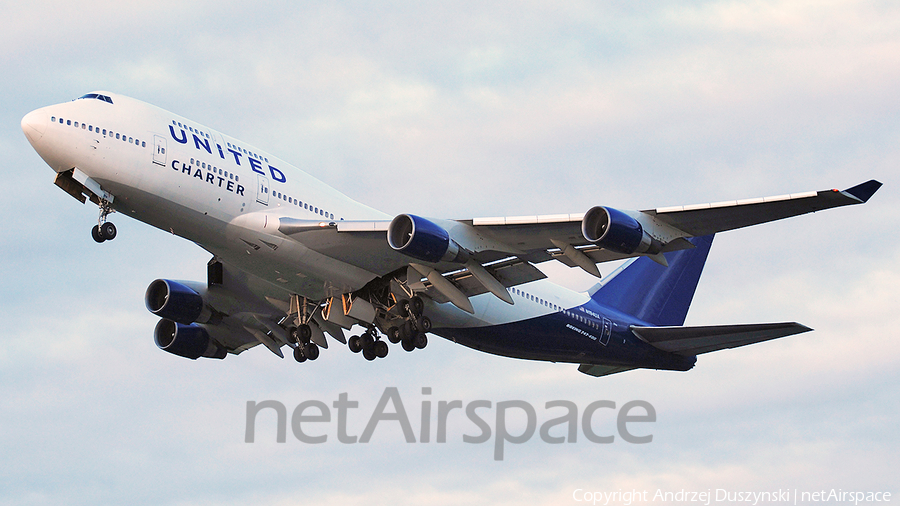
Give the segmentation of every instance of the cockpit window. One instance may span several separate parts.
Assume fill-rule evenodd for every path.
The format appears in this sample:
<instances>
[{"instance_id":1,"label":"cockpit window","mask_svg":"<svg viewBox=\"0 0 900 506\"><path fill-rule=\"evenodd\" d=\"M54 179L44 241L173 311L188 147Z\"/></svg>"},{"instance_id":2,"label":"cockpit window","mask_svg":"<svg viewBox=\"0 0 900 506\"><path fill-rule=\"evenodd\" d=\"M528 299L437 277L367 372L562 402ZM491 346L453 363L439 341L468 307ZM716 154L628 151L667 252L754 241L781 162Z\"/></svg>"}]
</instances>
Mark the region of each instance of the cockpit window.
<instances>
[{"instance_id":1,"label":"cockpit window","mask_svg":"<svg viewBox=\"0 0 900 506\"><path fill-rule=\"evenodd\" d=\"M93 93L89 93L91 94L86 94L78 98L81 99L97 99L108 103L113 104L112 100L109 96Z\"/></svg>"}]
</instances>

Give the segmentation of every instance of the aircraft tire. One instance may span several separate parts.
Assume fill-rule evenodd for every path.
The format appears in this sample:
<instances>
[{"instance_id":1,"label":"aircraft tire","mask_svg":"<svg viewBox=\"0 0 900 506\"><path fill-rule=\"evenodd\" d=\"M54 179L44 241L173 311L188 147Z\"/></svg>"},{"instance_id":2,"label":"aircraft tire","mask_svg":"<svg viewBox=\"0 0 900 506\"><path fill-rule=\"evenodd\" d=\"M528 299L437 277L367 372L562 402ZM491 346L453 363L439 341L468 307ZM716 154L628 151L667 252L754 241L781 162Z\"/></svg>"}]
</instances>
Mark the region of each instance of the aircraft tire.
<instances>
[{"instance_id":1,"label":"aircraft tire","mask_svg":"<svg viewBox=\"0 0 900 506\"><path fill-rule=\"evenodd\" d=\"M405 351L410 352L414 350L415 348L414 338L410 336L405 336L401 341L401 346Z\"/></svg>"},{"instance_id":2,"label":"aircraft tire","mask_svg":"<svg viewBox=\"0 0 900 506\"><path fill-rule=\"evenodd\" d=\"M369 361L374 361L377 356L372 348L364 348L362 351L364 358Z\"/></svg>"},{"instance_id":3,"label":"aircraft tire","mask_svg":"<svg viewBox=\"0 0 900 506\"><path fill-rule=\"evenodd\" d=\"M414 347L420 349L424 349L427 345L428 340L427 339L427 335L424 333L419 333L414 340Z\"/></svg>"},{"instance_id":4,"label":"aircraft tire","mask_svg":"<svg viewBox=\"0 0 900 506\"><path fill-rule=\"evenodd\" d=\"M92 229L91 233L93 240L97 242L97 243L101 243L105 241L105 240L100 234L100 230L99 225L95 225Z\"/></svg>"},{"instance_id":5,"label":"aircraft tire","mask_svg":"<svg viewBox=\"0 0 900 506\"><path fill-rule=\"evenodd\" d=\"M348 345L350 350L354 353L359 353L362 349L359 336L352 336L348 341Z\"/></svg>"},{"instance_id":6,"label":"aircraft tire","mask_svg":"<svg viewBox=\"0 0 900 506\"><path fill-rule=\"evenodd\" d=\"M298 327L298 333L300 338L304 344L309 343L312 333L311 329L308 324L303 324Z\"/></svg>"},{"instance_id":7,"label":"aircraft tire","mask_svg":"<svg viewBox=\"0 0 900 506\"><path fill-rule=\"evenodd\" d=\"M113 240L117 234L117 230L114 224L110 222L106 222L99 226L99 233L100 237L107 241Z\"/></svg>"},{"instance_id":8,"label":"aircraft tire","mask_svg":"<svg viewBox=\"0 0 900 506\"><path fill-rule=\"evenodd\" d=\"M310 360L315 360L318 358L320 351L318 346L314 343L310 343L303 346L303 352L306 357Z\"/></svg>"},{"instance_id":9,"label":"aircraft tire","mask_svg":"<svg viewBox=\"0 0 900 506\"><path fill-rule=\"evenodd\" d=\"M410 308L413 315L417 317L421 316L424 310L424 301L418 296L413 296L410 300Z\"/></svg>"},{"instance_id":10,"label":"aircraft tire","mask_svg":"<svg viewBox=\"0 0 900 506\"><path fill-rule=\"evenodd\" d=\"M401 331L397 326L393 326L388 329L387 335L389 340L392 344L396 344L401 341L402 336Z\"/></svg>"},{"instance_id":11,"label":"aircraft tire","mask_svg":"<svg viewBox=\"0 0 900 506\"><path fill-rule=\"evenodd\" d=\"M378 358L385 358L387 355L389 350L387 344L383 341L379 340L374 343L373 350Z\"/></svg>"},{"instance_id":12,"label":"aircraft tire","mask_svg":"<svg viewBox=\"0 0 900 506\"><path fill-rule=\"evenodd\" d=\"M293 353L294 359L299 363L306 362L307 358L304 354L302 348L298 346L298 347L294 348Z\"/></svg>"}]
</instances>

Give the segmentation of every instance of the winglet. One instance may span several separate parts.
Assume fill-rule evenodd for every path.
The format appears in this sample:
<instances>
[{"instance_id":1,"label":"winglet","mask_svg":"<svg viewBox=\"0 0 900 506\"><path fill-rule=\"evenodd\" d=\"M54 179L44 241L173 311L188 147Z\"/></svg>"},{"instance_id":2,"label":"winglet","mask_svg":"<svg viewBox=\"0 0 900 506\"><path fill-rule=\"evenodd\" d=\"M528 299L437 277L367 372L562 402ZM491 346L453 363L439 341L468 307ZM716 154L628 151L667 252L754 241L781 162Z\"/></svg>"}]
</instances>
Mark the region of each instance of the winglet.
<instances>
[{"instance_id":1,"label":"winglet","mask_svg":"<svg viewBox=\"0 0 900 506\"><path fill-rule=\"evenodd\" d=\"M858 199L863 203L867 202L872 195L882 186L882 183L876 180L871 180L843 191Z\"/></svg>"}]
</instances>

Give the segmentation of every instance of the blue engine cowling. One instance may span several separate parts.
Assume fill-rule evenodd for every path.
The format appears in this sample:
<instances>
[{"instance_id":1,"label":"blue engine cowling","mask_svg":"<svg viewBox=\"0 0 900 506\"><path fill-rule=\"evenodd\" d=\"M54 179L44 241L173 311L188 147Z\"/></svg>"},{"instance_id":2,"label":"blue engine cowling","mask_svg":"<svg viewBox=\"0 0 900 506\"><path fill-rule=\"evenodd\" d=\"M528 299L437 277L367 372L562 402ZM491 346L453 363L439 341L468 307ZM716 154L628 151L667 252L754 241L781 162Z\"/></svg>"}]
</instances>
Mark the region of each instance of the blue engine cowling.
<instances>
[{"instance_id":1,"label":"blue engine cowling","mask_svg":"<svg viewBox=\"0 0 900 506\"><path fill-rule=\"evenodd\" d=\"M148 310L155 315L183 324L189 324L206 319L205 303L202 296L196 291L189 287L177 282L163 279L157 279L150 284L145 294L145 303Z\"/></svg>"},{"instance_id":2,"label":"blue engine cowling","mask_svg":"<svg viewBox=\"0 0 900 506\"><path fill-rule=\"evenodd\" d=\"M644 253L654 253L653 249L658 250L658 241L654 241L644 230L638 221L621 211L611 208L599 206L591 209L585 214L582 223L582 232L585 239L605 249L625 254Z\"/></svg>"},{"instance_id":3,"label":"blue engine cowling","mask_svg":"<svg viewBox=\"0 0 900 506\"><path fill-rule=\"evenodd\" d=\"M435 263L442 261L461 262L466 261L466 254L450 236L449 232L440 226L424 218L408 214L402 214L395 217L389 225L387 233L388 243L393 249L411 257L428 262Z\"/></svg>"},{"instance_id":4,"label":"blue engine cowling","mask_svg":"<svg viewBox=\"0 0 900 506\"><path fill-rule=\"evenodd\" d=\"M154 332L154 339L157 346L163 350L187 358L194 360L201 357L224 359L227 353L225 349L219 346L210 338L209 334L205 328L196 324L185 325L167 319L163 319L158 322Z\"/></svg>"}]
</instances>

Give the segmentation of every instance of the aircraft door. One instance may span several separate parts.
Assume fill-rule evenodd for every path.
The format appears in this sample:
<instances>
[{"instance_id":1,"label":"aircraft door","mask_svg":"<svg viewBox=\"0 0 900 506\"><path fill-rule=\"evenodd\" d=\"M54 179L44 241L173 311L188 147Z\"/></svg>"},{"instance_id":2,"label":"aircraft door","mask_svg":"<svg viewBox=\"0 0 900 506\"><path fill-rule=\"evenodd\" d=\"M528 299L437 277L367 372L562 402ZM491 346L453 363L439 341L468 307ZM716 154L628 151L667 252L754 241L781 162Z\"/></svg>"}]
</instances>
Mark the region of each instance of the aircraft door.
<instances>
[{"instance_id":1,"label":"aircraft door","mask_svg":"<svg viewBox=\"0 0 900 506\"><path fill-rule=\"evenodd\" d=\"M160 165L165 166L166 164L166 139L163 137L158 135L154 135L154 145L153 162Z\"/></svg>"},{"instance_id":2,"label":"aircraft door","mask_svg":"<svg viewBox=\"0 0 900 506\"><path fill-rule=\"evenodd\" d=\"M268 179L262 175L258 175L258 183L257 202L261 204L268 205L269 197L269 190Z\"/></svg>"},{"instance_id":3,"label":"aircraft door","mask_svg":"<svg viewBox=\"0 0 900 506\"><path fill-rule=\"evenodd\" d=\"M602 345L606 346L608 343L611 335L612 325L612 321L604 317L602 320L602 330L601 337L600 341Z\"/></svg>"}]
</instances>

